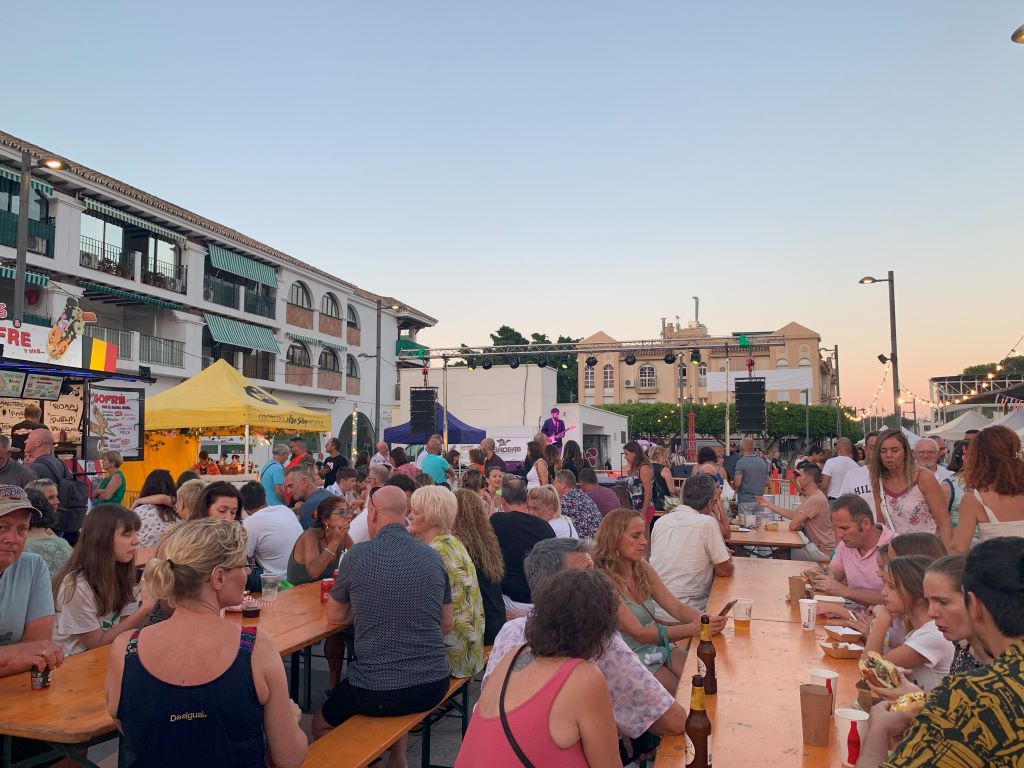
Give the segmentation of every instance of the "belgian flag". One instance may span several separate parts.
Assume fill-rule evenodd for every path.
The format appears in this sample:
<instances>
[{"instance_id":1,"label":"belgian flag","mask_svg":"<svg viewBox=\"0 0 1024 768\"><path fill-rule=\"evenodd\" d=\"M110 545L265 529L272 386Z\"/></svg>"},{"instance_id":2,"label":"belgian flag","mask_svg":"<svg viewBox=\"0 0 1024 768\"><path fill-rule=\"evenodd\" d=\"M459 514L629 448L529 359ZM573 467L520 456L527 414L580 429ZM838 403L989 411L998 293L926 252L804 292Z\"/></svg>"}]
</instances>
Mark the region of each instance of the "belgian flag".
<instances>
[{"instance_id":1,"label":"belgian flag","mask_svg":"<svg viewBox=\"0 0 1024 768\"><path fill-rule=\"evenodd\" d=\"M90 337L83 337L83 367L95 371L116 372L118 347L101 339Z\"/></svg>"}]
</instances>

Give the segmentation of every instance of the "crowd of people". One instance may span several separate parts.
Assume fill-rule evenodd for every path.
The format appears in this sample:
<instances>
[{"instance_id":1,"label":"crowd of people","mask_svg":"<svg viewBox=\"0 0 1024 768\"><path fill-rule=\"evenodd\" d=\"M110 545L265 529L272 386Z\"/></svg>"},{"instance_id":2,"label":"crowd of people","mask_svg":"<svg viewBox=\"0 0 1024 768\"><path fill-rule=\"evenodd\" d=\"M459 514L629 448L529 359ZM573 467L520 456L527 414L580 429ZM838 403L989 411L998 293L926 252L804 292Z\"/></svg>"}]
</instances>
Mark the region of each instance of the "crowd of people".
<instances>
[{"instance_id":1,"label":"crowd of people","mask_svg":"<svg viewBox=\"0 0 1024 768\"><path fill-rule=\"evenodd\" d=\"M1010 707L1024 708L1024 688L998 683L1022 672L1024 617L1024 471L1017 434L992 426L953 450L948 469L936 442L922 440L912 452L900 431L868 434L861 462L851 441L840 439L832 456L811 450L792 472L801 503L793 509L774 504L764 494L776 466L745 437L732 461L704 449L678 492L667 450L627 443L625 476L615 486L602 485L575 442L535 437L523 473L510 473L489 438L468 453L466 468L433 436L415 459L381 442L350 466L333 440L319 463L300 438L275 446L258 479L237 486L218 477L208 456L176 479L164 468L152 471L129 508L119 454L104 454L102 479L85 493L53 453L53 436L43 428L26 434L23 464L6 455L10 443L0 440L0 676L58 666L69 656L110 644L107 703L122 732L130 765L230 764L287 766L302 763L307 741L270 637L221 618L268 574L298 585L333 577L327 620L340 630L325 642L330 688L310 727L318 739L355 715L388 716L431 710L447 697L450 678L484 674L482 692L456 765L514 764L522 752L535 764L615 766L651 752L661 734L682 732L686 713L673 698L686 658L675 642L699 635L713 580L732 575L734 553L726 546L732 498L739 514L779 514L806 542L795 556L822 564L813 587L848 600L872 650L906 670L900 689L929 692L928 705L915 720L877 707L864 765L882 764L889 742L906 733L889 765L926 765L914 755L985 754L967 765L999 764L992 749L1019 756L995 737ZM967 734L982 727L993 736L948 747L950 721ZM964 695L983 696L994 716L959 706ZM393 745L388 765L405 766L405 738ZM721 632L725 618L708 617L712 633ZM204 718L178 717L201 709Z\"/></svg>"}]
</instances>

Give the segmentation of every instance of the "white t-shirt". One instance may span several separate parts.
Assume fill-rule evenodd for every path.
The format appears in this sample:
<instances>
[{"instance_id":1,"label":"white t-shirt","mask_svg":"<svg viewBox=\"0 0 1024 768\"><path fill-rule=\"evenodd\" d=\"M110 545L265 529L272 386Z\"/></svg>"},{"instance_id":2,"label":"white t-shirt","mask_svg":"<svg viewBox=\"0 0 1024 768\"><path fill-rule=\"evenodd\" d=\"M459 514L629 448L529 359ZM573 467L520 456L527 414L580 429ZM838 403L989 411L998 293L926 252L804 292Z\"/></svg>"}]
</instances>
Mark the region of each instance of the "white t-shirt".
<instances>
[{"instance_id":1,"label":"white t-shirt","mask_svg":"<svg viewBox=\"0 0 1024 768\"><path fill-rule=\"evenodd\" d=\"M940 483L954 476L955 473L946 468L941 466L937 466L934 472L935 477Z\"/></svg>"},{"instance_id":2,"label":"white t-shirt","mask_svg":"<svg viewBox=\"0 0 1024 768\"><path fill-rule=\"evenodd\" d=\"M729 560L730 556L716 520L708 515L703 515L684 505L679 505L671 512L661 517L653 528L650 563L664 583L670 593L682 602L700 610L706 609L713 578L715 565ZM655 616L663 621L676 621L659 607Z\"/></svg>"},{"instance_id":3,"label":"white t-shirt","mask_svg":"<svg viewBox=\"0 0 1024 768\"><path fill-rule=\"evenodd\" d=\"M564 517L560 517L553 520L548 521L550 526L554 530L556 538L580 539L580 536L575 526L569 518Z\"/></svg>"},{"instance_id":4,"label":"white t-shirt","mask_svg":"<svg viewBox=\"0 0 1024 768\"><path fill-rule=\"evenodd\" d=\"M368 529L368 515L365 509L350 521L349 536L351 538L353 545L363 542L368 541L370 537Z\"/></svg>"},{"instance_id":5,"label":"white t-shirt","mask_svg":"<svg viewBox=\"0 0 1024 768\"><path fill-rule=\"evenodd\" d=\"M303 532L301 524L292 510L282 504L263 508L252 514L245 517L242 522L248 535L247 548L249 556L255 558L266 574L286 577L289 558L296 542Z\"/></svg>"},{"instance_id":6,"label":"white t-shirt","mask_svg":"<svg viewBox=\"0 0 1024 768\"><path fill-rule=\"evenodd\" d=\"M934 621L930 621L921 627L910 632L906 637L904 644L926 658L925 664L913 668L911 677L917 685L927 692L938 686L949 673L955 650L953 643L945 638L938 629Z\"/></svg>"},{"instance_id":7,"label":"white t-shirt","mask_svg":"<svg viewBox=\"0 0 1024 768\"><path fill-rule=\"evenodd\" d=\"M822 474L831 478L830 481L828 495L834 498L841 494L836 492L842 487L844 480L848 473L859 468L859 466L851 457L845 456L834 456L825 462L822 472Z\"/></svg>"},{"instance_id":8,"label":"white t-shirt","mask_svg":"<svg viewBox=\"0 0 1024 768\"><path fill-rule=\"evenodd\" d=\"M877 520L877 512L875 508L874 497L870 481L870 472L868 466L859 466L846 473L842 485L838 487L834 494L831 484L829 490L829 495L837 498L842 495L852 493L861 496L868 504Z\"/></svg>"},{"instance_id":9,"label":"white t-shirt","mask_svg":"<svg viewBox=\"0 0 1024 768\"><path fill-rule=\"evenodd\" d=\"M64 603L65 589L63 584L58 588L56 612L53 625L53 642L60 645L65 655L73 655L87 650L76 636L100 629L109 630L123 619L135 613L139 609L138 587L135 591L135 599L120 609L113 611L102 616L98 615L95 592L80 572L75 575L75 590Z\"/></svg>"}]
</instances>

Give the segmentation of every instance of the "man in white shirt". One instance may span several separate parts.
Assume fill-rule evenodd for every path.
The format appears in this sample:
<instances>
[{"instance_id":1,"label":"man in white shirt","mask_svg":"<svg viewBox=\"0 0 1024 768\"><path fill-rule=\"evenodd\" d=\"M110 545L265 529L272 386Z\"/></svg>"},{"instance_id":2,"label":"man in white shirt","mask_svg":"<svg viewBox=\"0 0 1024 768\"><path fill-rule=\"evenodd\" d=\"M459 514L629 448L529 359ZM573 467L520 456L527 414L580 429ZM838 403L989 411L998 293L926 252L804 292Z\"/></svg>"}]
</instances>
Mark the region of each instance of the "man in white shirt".
<instances>
[{"instance_id":1,"label":"man in white shirt","mask_svg":"<svg viewBox=\"0 0 1024 768\"><path fill-rule=\"evenodd\" d=\"M366 501L362 511L352 520L349 531L349 536L353 544L361 543L370 539L367 512L373 492L387 483L390 473L387 467L381 466L371 466L368 470L366 481L367 492Z\"/></svg>"},{"instance_id":2,"label":"man in white shirt","mask_svg":"<svg viewBox=\"0 0 1024 768\"><path fill-rule=\"evenodd\" d=\"M864 445L866 458L865 465L849 471L845 476L842 484L834 486L836 498L848 494L855 494L863 498L868 505L873 515L877 514L875 508L873 491L871 486L869 466L871 457L875 449L878 435L878 431L871 431L865 437Z\"/></svg>"},{"instance_id":3,"label":"man in white shirt","mask_svg":"<svg viewBox=\"0 0 1024 768\"><path fill-rule=\"evenodd\" d=\"M442 442L442 436L439 434L433 434L426 442L423 449L416 456L414 463L417 468L422 470L423 462L428 454L425 446L435 439L440 443Z\"/></svg>"},{"instance_id":4,"label":"man in white shirt","mask_svg":"<svg viewBox=\"0 0 1024 768\"><path fill-rule=\"evenodd\" d=\"M287 574L288 562L296 541L302 535L303 529L293 511L285 505L267 506L265 489L259 482L249 482L241 487L240 493L245 514L242 523L246 530L248 556L254 558L258 567L254 568L248 585L251 590L260 590L260 577L263 573L284 578Z\"/></svg>"},{"instance_id":5,"label":"man in white shirt","mask_svg":"<svg viewBox=\"0 0 1024 768\"><path fill-rule=\"evenodd\" d=\"M954 492L953 485L950 479L954 476L953 472L944 467L937 465L940 453L936 441L930 438L921 438L913 448L916 463L922 468L932 471L938 481L943 492L948 510Z\"/></svg>"},{"instance_id":6,"label":"man in white shirt","mask_svg":"<svg viewBox=\"0 0 1024 768\"><path fill-rule=\"evenodd\" d=\"M714 477L702 473L688 478L683 489L683 503L658 520L652 531L650 562L671 594L684 603L702 611L706 609L712 583L715 576L729 577L735 572L732 560L723 540L715 512L719 503L720 487ZM675 621L659 607L655 617L663 621Z\"/></svg>"},{"instance_id":7,"label":"man in white shirt","mask_svg":"<svg viewBox=\"0 0 1024 768\"><path fill-rule=\"evenodd\" d=\"M858 468L857 464L853 459L853 445L849 438L841 437L836 441L836 455L826 461L823 468L820 489L830 500L838 497L838 490L843 487L844 479L849 472Z\"/></svg>"},{"instance_id":8,"label":"man in white shirt","mask_svg":"<svg viewBox=\"0 0 1024 768\"><path fill-rule=\"evenodd\" d=\"M376 444L376 453L370 458L370 466L379 466L390 465L389 447L385 442L381 441Z\"/></svg>"}]
</instances>

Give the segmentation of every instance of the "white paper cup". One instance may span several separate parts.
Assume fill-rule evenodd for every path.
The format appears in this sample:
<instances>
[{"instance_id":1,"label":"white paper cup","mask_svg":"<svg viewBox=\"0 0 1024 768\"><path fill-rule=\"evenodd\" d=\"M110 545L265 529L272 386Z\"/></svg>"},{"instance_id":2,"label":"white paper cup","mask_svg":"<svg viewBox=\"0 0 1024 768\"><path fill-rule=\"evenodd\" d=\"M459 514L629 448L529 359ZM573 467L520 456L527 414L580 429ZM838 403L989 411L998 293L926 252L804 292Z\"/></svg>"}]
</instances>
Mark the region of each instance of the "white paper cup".
<instances>
[{"instance_id":1,"label":"white paper cup","mask_svg":"<svg viewBox=\"0 0 1024 768\"><path fill-rule=\"evenodd\" d=\"M830 692L831 702L831 710L834 715L836 708L839 674L833 671L825 669L813 669L809 671L811 683L825 687Z\"/></svg>"},{"instance_id":2,"label":"white paper cup","mask_svg":"<svg viewBox=\"0 0 1024 768\"><path fill-rule=\"evenodd\" d=\"M858 759L864 743L868 728L869 713L856 709L844 708L838 708L835 713L838 741L843 768L853 768Z\"/></svg>"},{"instance_id":3,"label":"white paper cup","mask_svg":"<svg viewBox=\"0 0 1024 768\"><path fill-rule=\"evenodd\" d=\"M799 607L801 623L804 630L814 630L816 623L816 615L817 611L815 599L799 599Z\"/></svg>"},{"instance_id":4,"label":"white paper cup","mask_svg":"<svg viewBox=\"0 0 1024 768\"><path fill-rule=\"evenodd\" d=\"M739 625L749 627L752 612L753 600L746 598L738 598L735 603L732 610L732 614L735 625Z\"/></svg>"}]
</instances>

